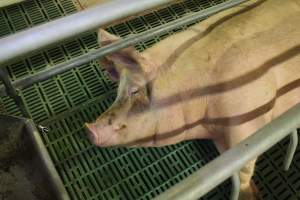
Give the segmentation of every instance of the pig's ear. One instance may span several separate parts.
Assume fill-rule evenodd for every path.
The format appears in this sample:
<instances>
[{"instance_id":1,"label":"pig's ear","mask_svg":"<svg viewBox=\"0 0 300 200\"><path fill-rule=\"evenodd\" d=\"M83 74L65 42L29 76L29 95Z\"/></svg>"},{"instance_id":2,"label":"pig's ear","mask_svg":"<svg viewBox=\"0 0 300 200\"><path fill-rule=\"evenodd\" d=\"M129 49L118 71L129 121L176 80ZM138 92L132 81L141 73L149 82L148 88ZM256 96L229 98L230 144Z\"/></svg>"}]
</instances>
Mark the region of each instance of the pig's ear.
<instances>
[{"instance_id":1,"label":"pig's ear","mask_svg":"<svg viewBox=\"0 0 300 200\"><path fill-rule=\"evenodd\" d=\"M100 29L98 33L98 40L102 46L105 45L109 44L118 40L122 38L120 38L110 33L103 29Z\"/></svg>"},{"instance_id":2,"label":"pig's ear","mask_svg":"<svg viewBox=\"0 0 300 200\"><path fill-rule=\"evenodd\" d=\"M115 81L118 81L120 77L120 73L118 69L116 67L113 62L109 60L104 57L105 58L101 58L100 61L101 67L105 68L107 71L111 79Z\"/></svg>"},{"instance_id":3,"label":"pig's ear","mask_svg":"<svg viewBox=\"0 0 300 200\"><path fill-rule=\"evenodd\" d=\"M116 63L123 65L124 67L129 66L133 66L131 65L137 64L135 58L138 54L138 52L133 47L129 47L118 51L117 52L106 55L105 57L111 60ZM110 33L103 29L100 29L98 35L101 46L104 46L112 43L122 39Z\"/></svg>"},{"instance_id":4,"label":"pig's ear","mask_svg":"<svg viewBox=\"0 0 300 200\"><path fill-rule=\"evenodd\" d=\"M131 51L130 49L125 49L127 50L121 50L121 51L106 55L105 57L100 58L100 62L101 66L105 68L113 80L119 80L119 78L123 70L126 70L130 72L132 77L134 77L134 79L140 79L140 77L143 73L142 69L138 61L133 54L135 54L135 50Z\"/></svg>"},{"instance_id":5,"label":"pig's ear","mask_svg":"<svg viewBox=\"0 0 300 200\"><path fill-rule=\"evenodd\" d=\"M146 79L151 81L156 75L156 71L157 66L153 62L149 56L144 53L143 55L137 51L134 47L129 47L124 49L123 49L114 53L108 54L102 59L107 60L104 64L105 68L109 71L112 77L115 78L120 76L122 70L126 69L131 72L131 75L135 82L144 83L141 85L144 85ZM99 34L99 38L102 45L106 45L116 41L120 39L120 38L100 28ZM118 76L115 75L118 74ZM141 84L136 84L139 85Z\"/></svg>"}]
</instances>

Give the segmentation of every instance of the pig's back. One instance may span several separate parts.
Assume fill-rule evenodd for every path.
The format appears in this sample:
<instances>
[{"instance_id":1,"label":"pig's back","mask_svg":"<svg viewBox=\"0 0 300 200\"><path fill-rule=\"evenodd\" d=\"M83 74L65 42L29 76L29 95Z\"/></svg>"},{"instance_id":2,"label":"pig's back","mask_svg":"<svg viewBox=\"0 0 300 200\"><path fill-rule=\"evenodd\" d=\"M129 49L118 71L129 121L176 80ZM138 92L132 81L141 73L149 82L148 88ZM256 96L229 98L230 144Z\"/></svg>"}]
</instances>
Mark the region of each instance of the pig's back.
<instances>
[{"instance_id":1,"label":"pig's back","mask_svg":"<svg viewBox=\"0 0 300 200\"><path fill-rule=\"evenodd\" d=\"M290 55L290 50L300 43L299 31L300 23L300 8L299 1L295 0L270 0L266 1L253 1L249 3L258 2L257 6L242 13L225 20L221 16L227 16L234 10L235 13L239 8L235 8L217 15L199 24L192 26L189 30L165 40L151 50L160 51L160 56L166 56L161 59L166 63L166 59L171 65L163 67L168 68L167 73L161 73L158 79L166 79L171 80L172 87L174 91L169 93L180 93L185 94L185 91L194 91L199 93L199 96L206 95L214 95L215 99L215 106L222 106L216 110L222 110L223 114L217 113L215 115L229 116L238 115L252 110L272 100L276 95L276 88L286 84L291 80L299 78L299 68L293 67L287 64L291 59L283 60ZM207 35L202 36L203 28L217 21L221 23L215 27ZM287 68L283 77L279 69L283 70L283 67ZM176 42L180 44L172 52L172 46L176 46ZM237 105L241 105L241 109L231 109ZM255 97L258 101L245 101L245 99L254 99ZM192 44L187 46L185 43L192 41ZM198 88L204 88L205 92L196 89ZM220 93L220 89L224 89L225 92ZM196 103L190 106L197 106L197 101ZM193 94L189 96L197 96L197 94ZM276 63L281 59L280 63ZM253 88L257 88L256 92Z\"/></svg>"},{"instance_id":2,"label":"pig's back","mask_svg":"<svg viewBox=\"0 0 300 200\"><path fill-rule=\"evenodd\" d=\"M236 7L220 13L202 22L191 27L187 30L165 39L155 46L146 51L152 55L156 60L164 73L160 74L161 78L167 76L166 72L170 71L170 77L175 72L177 75L188 76L197 72L204 76L203 84L212 84L205 77L216 70L222 69L229 70L224 67L220 67L220 63L227 56L226 60L234 59L242 53L238 51L233 52L232 50L238 43L241 47L245 41L251 41L255 37L260 37L259 34L263 32L268 32L272 35L272 31L286 23L293 24L289 21L295 16L299 16L300 6L298 0L286 0L284 3L280 0L273 0L263 1L259 0L257 1L251 1L245 5L253 5L254 8L245 9L246 6ZM230 76L237 76L245 70L250 70L251 67L237 67L238 74L230 72ZM212 27L213 27L211 31L207 31L207 34L201 34ZM252 52L257 52L257 48L254 46ZM257 60L265 60L257 57ZM277 38L276 43L281 39ZM283 48L278 51L283 52ZM295 27L298 24L294 22ZM230 56L228 51L232 52ZM274 37L280 37L279 35Z\"/></svg>"},{"instance_id":3,"label":"pig's back","mask_svg":"<svg viewBox=\"0 0 300 200\"><path fill-rule=\"evenodd\" d=\"M208 65L210 69L210 79L214 81L210 85L218 85L219 90L213 91L214 87L210 92L210 118L242 116L253 111L262 108L267 105L270 109L277 98L275 108L280 111L273 112L274 118L300 101L299 94L295 90L291 91L286 91L285 97L278 96L282 88L299 79L300 77L300 70L299 66L300 62L299 54L300 50L300 17L299 6L293 1L277 4L280 1L272 0L265 3L250 12L239 16L222 25L223 27L217 28L207 40L207 54L214 55ZM197 44L190 50L196 52L197 50ZM286 103L281 103L283 98Z\"/></svg>"},{"instance_id":4,"label":"pig's back","mask_svg":"<svg viewBox=\"0 0 300 200\"><path fill-rule=\"evenodd\" d=\"M218 20L219 24L213 30L203 37L199 34L202 27L202 23L191 27L191 31L198 32L199 40L194 41L194 43L177 57L176 62L179 69L182 66L192 66L197 68L202 67L209 71L222 70L228 71L233 76L233 71L221 66L229 62L231 66L233 61L238 62L237 71L250 70L257 67L254 62L252 67L240 67L240 64L246 63L248 58L252 58L261 62L273 57L300 43L298 35L300 27L300 1L296 0L287 0L284 2L281 0L270 0L264 1L259 1L255 1L258 5L254 8L232 17L222 22L225 18ZM192 34L187 33L184 35L188 38ZM207 24L211 23L207 19ZM242 60L237 60L240 56ZM176 40L175 35L174 40Z\"/></svg>"}]
</instances>

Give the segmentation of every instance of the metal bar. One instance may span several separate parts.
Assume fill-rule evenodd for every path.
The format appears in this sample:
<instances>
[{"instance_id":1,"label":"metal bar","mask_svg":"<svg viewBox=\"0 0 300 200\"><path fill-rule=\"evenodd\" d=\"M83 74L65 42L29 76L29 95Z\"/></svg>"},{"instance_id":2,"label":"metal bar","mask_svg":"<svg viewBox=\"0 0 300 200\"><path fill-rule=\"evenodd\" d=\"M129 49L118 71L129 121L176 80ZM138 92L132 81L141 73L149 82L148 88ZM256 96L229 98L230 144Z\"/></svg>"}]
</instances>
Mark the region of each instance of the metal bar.
<instances>
[{"instance_id":1,"label":"metal bar","mask_svg":"<svg viewBox=\"0 0 300 200\"><path fill-rule=\"evenodd\" d=\"M15 102L20 109L24 117L29 118L30 118L30 116L26 109L25 105L21 97L19 96L17 91L12 84L9 78L7 73L4 68L0 68L0 81L1 79L4 85L4 88L6 88L7 93Z\"/></svg>"},{"instance_id":2,"label":"metal bar","mask_svg":"<svg viewBox=\"0 0 300 200\"><path fill-rule=\"evenodd\" d=\"M298 143L298 136L297 129L296 129L290 134L289 139L290 137L290 142L287 150L287 154L284 161L284 170L287 171L288 171L292 162L294 155L295 154Z\"/></svg>"},{"instance_id":3,"label":"metal bar","mask_svg":"<svg viewBox=\"0 0 300 200\"><path fill-rule=\"evenodd\" d=\"M51 77L62 73L79 66L87 63L93 60L98 59L103 56L107 54L115 52L119 50L127 47L132 46L138 43L152 38L159 35L166 33L175 29L194 22L216 13L220 12L226 9L233 7L249 0L231 0L206 9L190 15L183 17L179 19L152 29L141 33L129 36L124 39L96 50L92 51L89 53L75 58L63 63L54 66L50 68L37 73L33 75L28 76L18 80L13 83L14 87L21 89L25 88L35 83L40 82L46 80ZM0 86L0 95L5 95L5 89Z\"/></svg>"},{"instance_id":4,"label":"metal bar","mask_svg":"<svg viewBox=\"0 0 300 200\"><path fill-rule=\"evenodd\" d=\"M33 52L66 39L73 37L77 35L100 27L111 22L137 13L148 9L168 3L173 0L116 0L88 9L53 21L6 37L0 40L0 66L16 58L22 58L25 54Z\"/></svg>"},{"instance_id":5,"label":"metal bar","mask_svg":"<svg viewBox=\"0 0 300 200\"><path fill-rule=\"evenodd\" d=\"M240 188L240 180L239 173L237 172L233 174L231 178L232 185L231 198L229 199L234 200L238 200L239 196Z\"/></svg>"},{"instance_id":6,"label":"metal bar","mask_svg":"<svg viewBox=\"0 0 300 200\"><path fill-rule=\"evenodd\" d=\"M202 196L227 179L242 168L246 163L255 158L267 150L280 141L290 133L300 126L300 103L268 124L246 139L244 140L233 148L225 152L220 156L206 165L202 168L164 193L158 196L155 200L183 200L181 199L190 200L197 199Z\"/></svg>"}]
</instances>

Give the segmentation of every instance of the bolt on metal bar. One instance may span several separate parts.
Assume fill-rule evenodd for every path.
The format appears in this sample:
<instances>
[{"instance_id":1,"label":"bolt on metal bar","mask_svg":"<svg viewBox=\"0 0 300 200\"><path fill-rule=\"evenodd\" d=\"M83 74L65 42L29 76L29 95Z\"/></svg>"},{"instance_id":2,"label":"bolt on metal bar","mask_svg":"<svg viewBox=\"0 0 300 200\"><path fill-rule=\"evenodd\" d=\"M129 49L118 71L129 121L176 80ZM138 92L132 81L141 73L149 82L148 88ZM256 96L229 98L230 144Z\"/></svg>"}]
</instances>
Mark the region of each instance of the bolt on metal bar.
<instances>
[{"instance_id":1,"label":"bolt on metal bar","mask_svg":"<svg viewBox=\"0 0 300 200\"><path fill-rule=\"evenodd\" d=\"M127 47L132 46L138 43L152 38L159 35L166 33L175 29L194 22L227 9L238 5L249 0L231 0L226 2L225 2L190 15L181 18L168 23L149 30L138 34L131 35L126 38L96 50L90 52L84 55L77 57L66 62L54 66L50 68L37 73L33 75L28 76L13 82L14 87L21 89L25 88L35 83L43 81L49 78L62 73L79 66L87 63L93 60L101 58L107 54L115 52L119 50ZM0 95L6 95L5 89L0 86Z\"/></svg>"},{"instance_id":2,"label":"bolt on metal bar","mask_svg":"<svg viewBox=\"0 0 300 200\"><path fill-rule=\"evenodd\" d=\"M84 10L80 12L35 27L0 39L0 66L16 58L22 58L25 54L33 52L75 36L79 34L99 28L99 27L119 19L165 4L173 0L115 0L105 4Z\"/></svg>"},{"instance_id":3,"label":"bolt on metal bar","mask_svg":"<svg viewBox=\"0 0 300 200\"><path fill-rule=\"evenodd\" d=\"M254 134L250 136L234 147L225 152L214 160L209 163L199 170L195 172L190 176L162 194L157 197L156 200L191 200L198 199L227 179L242 168L246 163L260 155L287 136L300 126L300 103L295 106L259 130Z\"/></svg>"},{"instance_id":4,"label":"bolt on metal bar","mask_svg":"<svg viewBox=\"0 0 300 200\"><path fill-rule=\"evenodd\" d=\"M292 162L294 155L295 154L298 143L298 136L297 129L296 129L290 134L289 139L290 137L290 141L287 151L286 156L284 162L284 170L287 171L288 171Z\"/></svg>"},{"instance_id":5,"label":"bolt on metal bar","mask_svg":"<svg viewBox=\"0 0 300 200\"><path fill-rule=\"evenodd\" d=\"M1 79L4 85L4 88L6 88L7 94L9 96L12 98L20 109L24 117L29 118L30 118L30 116L21 97L19 96L17 91L12 84L9 78L7 73L4 68L0 68L0 81Z\"/></svg>"},{"instance_id":6,"label":"bolt on metal bar","mask_svg":"<svg viewBox=\"0 0 300 200\"><path fill-rule=\"evenodd\" d=\"M237 172L233 174L231 178L232 186L231 195L230 199L233 200L238 200L239 196L240 188L240 180L239 173Z\"/></svg>"}]
</instances>

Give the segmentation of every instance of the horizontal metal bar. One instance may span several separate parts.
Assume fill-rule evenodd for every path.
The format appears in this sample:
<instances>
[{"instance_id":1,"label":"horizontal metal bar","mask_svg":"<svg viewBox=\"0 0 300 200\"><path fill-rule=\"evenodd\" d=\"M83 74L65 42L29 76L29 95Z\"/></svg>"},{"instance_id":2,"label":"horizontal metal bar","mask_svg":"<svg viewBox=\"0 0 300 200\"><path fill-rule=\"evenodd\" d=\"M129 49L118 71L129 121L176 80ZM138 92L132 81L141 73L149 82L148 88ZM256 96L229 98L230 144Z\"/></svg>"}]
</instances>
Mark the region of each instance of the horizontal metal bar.
<instances>
[{"instance_id":1,"label":"horizontal metal bar","mask_svg":"<svg viewBox=\"0 0 300 200\"><path fill-rule=\"evenodd\" d=\"M68 61L64 63L59 64L50 68L37 73L33 75L28 76L13 82L14 87L21 89L25 88L35 83L40 82L46 80L51 77L62 73L79 66L87 63L93 60L98 59L107 54L115 52L119 50L127 47L132 46L138 43L152 38L168 32L173 30L184 25L189 24L217 13L229 8L233 7L249 0L231 0L226 2L225 2L190 15L181 18L160 26L138 34L131 35L124 39L96 50L92 51L87 54L77 57ZM0 95L5 95L5 89L0 86Z\"/></svg>"},{"instance_id":2,"label":"horizontal metal bar","mask_svg":"<svg viewBox=\"0 0 300 200\"><path fill-rule=\"evenodd\" d=\"M122 18L165 4L173 0L115 0L108 3L88 9L82 11L47 23L0 39L0 66L16 58L22 58L25 54L40 50L40 49L59 42L77 35L100 27L101 26Z\"/></svg>"},{"instance_id":3,"label":"horizontal metal bar","mask_svg":"<svg viewBox=\"0 0 300 200\"><path fill-rule=\"evenodd\" d=\"M260 155L287 136L294 130L300 126L300 103L299 103L282 115L277 118L237 145L233 148L225 152L221 155L187 178L157 197L156 200L193 200L201 197L227 179L232 176L235 172L240 170L246 163Z\"/></svg>"}]
</instances>

